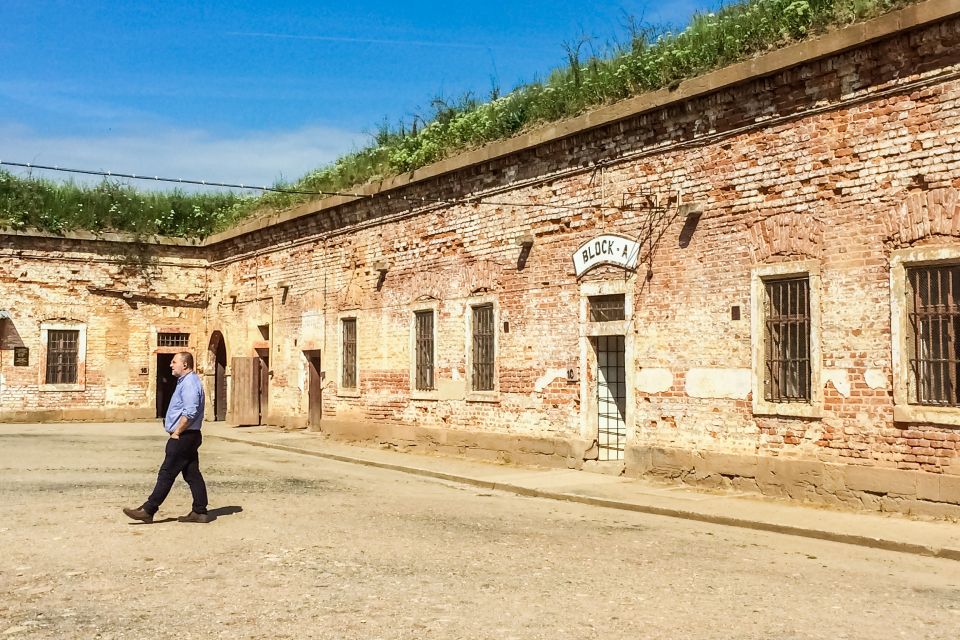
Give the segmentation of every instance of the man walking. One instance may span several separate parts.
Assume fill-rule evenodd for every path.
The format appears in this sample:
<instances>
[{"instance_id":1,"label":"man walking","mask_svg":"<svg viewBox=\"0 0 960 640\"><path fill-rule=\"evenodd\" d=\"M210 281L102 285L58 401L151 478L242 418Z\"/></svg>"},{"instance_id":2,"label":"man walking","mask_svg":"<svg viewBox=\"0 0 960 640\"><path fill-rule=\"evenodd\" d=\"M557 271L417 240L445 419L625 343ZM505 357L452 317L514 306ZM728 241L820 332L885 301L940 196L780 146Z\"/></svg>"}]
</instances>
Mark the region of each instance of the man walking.
<instances>
[{"instance_id":1,"label":"man walking","mask_svg":"<svg viewBox=\"0 0 960 640\"><path fill-rule=\"evenodd\" d=\"M200 377L194 370L194 357L188 352L178 352L170 364L173 375L178 378L176 388L171 398L164 422L164 427L169 436L166 444L165 457L159 471L155 489L138 509L124 508L123 512L132 519L148 523L152 522L154 516L167 496L177 476L182 473L191 490L193 503L191 513L177 518L181 522L207 523L211 520L207 512L207 495L205 483L199 468L198 450L202 443L201 425L205 407L205 395Z\"/></svg>"}]
</instances>

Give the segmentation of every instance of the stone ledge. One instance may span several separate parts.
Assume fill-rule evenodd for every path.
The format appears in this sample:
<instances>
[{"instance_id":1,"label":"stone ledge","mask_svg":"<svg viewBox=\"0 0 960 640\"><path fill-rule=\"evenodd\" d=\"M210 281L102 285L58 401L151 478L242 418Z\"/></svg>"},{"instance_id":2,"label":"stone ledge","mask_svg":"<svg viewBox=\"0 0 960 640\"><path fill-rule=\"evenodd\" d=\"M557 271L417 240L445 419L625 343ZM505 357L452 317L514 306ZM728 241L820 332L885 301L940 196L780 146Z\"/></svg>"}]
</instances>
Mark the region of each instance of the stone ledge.
<instances>
[{"instance_id":1,"label":"stone ledge","mask_svg":"<svg viewBox=\"0 0 960 640\"><path fill-rule=\"evenodd\" d=\"M90 422L122 422L155 419L160 420L155 417L155 409L109 408L97 408L95 409L52 409L21 411L0 411L0 422L17 423Z\"/></svg>"},{"instance_id":2,"label":"stone ledge","mask_svg":"<svg viewBox=\"0 0 960 640\"><path fill-rule=\"evenodd\" d=\"M170 236L150 235L140 235L124 232L104 232L100 233L84 230L73 230L57 233L32 228L24 229L13 229L9 227L0 227L0 235L38 239L65 240L129 244L145 244L176 247L199 247L203 244L201 238L186 238Z\"/></svg>"}]
</instances>

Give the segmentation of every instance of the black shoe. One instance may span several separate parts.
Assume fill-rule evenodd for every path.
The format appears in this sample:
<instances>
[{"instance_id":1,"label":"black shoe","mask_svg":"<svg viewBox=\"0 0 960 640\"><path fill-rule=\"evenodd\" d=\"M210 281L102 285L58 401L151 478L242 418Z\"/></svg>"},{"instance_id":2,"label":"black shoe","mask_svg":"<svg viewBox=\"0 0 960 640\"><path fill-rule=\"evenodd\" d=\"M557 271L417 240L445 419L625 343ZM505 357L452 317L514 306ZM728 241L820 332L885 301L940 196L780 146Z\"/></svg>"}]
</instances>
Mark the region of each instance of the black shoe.
<instances>
[{"instance_id":1,"label":"black shoe","mask_svg":"<svg viewBox=\"0 0 960 640\"><path fill-rule=\"evenodd\" d=\"M153 519L153 514L149 513L142 507L135 509L127 508L123 508L123 513L129 517L129 518L147 523L152 523Z\"/></svg>"},{"instance_id":2,"label":"black shoe","mask_svg":"<svg viewBox=\"0 0 960 640\"><path fill-rule=\"evenodd\" d=\"M197 513L192 511L188 514L177 518L178 522L191 523L208 523L212 520L208 513Z\"/></svg>"}]
</instances>

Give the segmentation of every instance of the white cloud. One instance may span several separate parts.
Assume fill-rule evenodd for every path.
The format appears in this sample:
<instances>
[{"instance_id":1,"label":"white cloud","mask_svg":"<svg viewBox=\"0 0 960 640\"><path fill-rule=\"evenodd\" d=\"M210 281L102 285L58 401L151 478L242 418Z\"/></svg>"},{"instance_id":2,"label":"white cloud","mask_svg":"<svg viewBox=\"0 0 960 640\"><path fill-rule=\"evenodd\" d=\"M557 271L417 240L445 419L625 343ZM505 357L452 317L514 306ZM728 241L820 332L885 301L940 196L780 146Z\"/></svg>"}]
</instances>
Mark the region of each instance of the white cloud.
<instances>
[{"instance_id":1,"label":"white cloud","mask_svg":"<svg viewBox=\"0 0 960 640\"><path fill-rule=\"evenodd\" d=\"M296 130L271 132L256 131L232 137L197 129L163 128L98 135L45 135L23 125L0 124L0 160L80 169L163 177L270 186L280 178L291 181L366 143L369 137L358 133L320 126L308 126ZM77 182L97 183L101 178L35 170L32 174L59 180L72 179ZM176 185L140 180L130 182L139 188L152 190L171 189ZM1 168L17 175L25 175L30 170L5 166Z\"/></svg>"}]
</instances>

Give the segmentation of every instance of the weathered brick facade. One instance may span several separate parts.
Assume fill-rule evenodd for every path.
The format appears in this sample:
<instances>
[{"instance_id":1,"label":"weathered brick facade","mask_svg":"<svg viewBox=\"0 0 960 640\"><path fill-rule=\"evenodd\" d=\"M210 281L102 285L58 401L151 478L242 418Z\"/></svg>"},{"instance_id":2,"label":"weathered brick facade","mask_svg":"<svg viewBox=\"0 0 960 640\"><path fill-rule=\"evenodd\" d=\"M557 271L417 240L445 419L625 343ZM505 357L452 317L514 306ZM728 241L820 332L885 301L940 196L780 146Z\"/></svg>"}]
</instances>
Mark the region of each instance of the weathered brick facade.
<instances>
[{"instance_id":1,"label":"weathered brick facade","mask_svg":"<svg viewBox=\"0 0 960 640\"><path fill-rule=\"evenodd\" d=\"M73 234L71 238L55 238L39 234L0 235L0 284L3 293L1 307L11 318L0 321L0 420L37 421L64 419L116 419L152 417L156 415L157 353L173 353L179 349L157 347L158 332L190 333L192 350L206 346L195 342L204 335L206 262L195 248L167 240L163 247L138 243L109 234L98 239L90 234ZM80 351L76 383L66 385L46 384L47 345L42 332L46 327L77 329L86 348ZM16 349L27 349L25 364L15 362Z\"/></svg>"},{"instance_id":2,"label":"weathered brick facade","mask_svg":"<svg viewBox=\"0 0 960 640\"><path fill-rule=\"evenodd\" d=\"M655 475L867 508L960 516L960 408L918 405L911 384L907 275L914 266L960 264L960 19L950 2L937 0L765 57L462 156L367 189L372 198L333 198L211 238L201 248L154 246L163 271L143 285L94 242L5 237L4 290L13 319L4 323L0 409L5 417L63 406L150 413L150 360L158 326L182 326L209 374L215 365L204 353L212 335L226 343L232 398L239 393L235 358L268 360L262 421L297 426L308 424L332 434L490 458L582 467L606 455L631 474ZM809 285L809 398L803 402L773 403L765 394L765 282L800 277ZM86 389L80 396L37 392L38 369L10 366L13 340L38 345L38 322L60 316L88 322ZM623 452L600 454L596 440L605 405L598 392L598 370L610 365L602 344L620 344L624 376L616 383L604 368L607 387L622 383ZM640 242L636 269L602 265L577 278L571 257L581 244L606 233ZM492 304L493 389L476 391L474 307ZM416 311L433 311L433 388L416 389ZM148 296L207 298L206 310L145 301L137 308L99 290L149 292ZM623 295L624 320L591 322L589 299L605 295ZM356 320L356 388L344 388L344 321ZM310 406L311 379L319 363L319 408Z\"/></svg>"}]
</instances>

